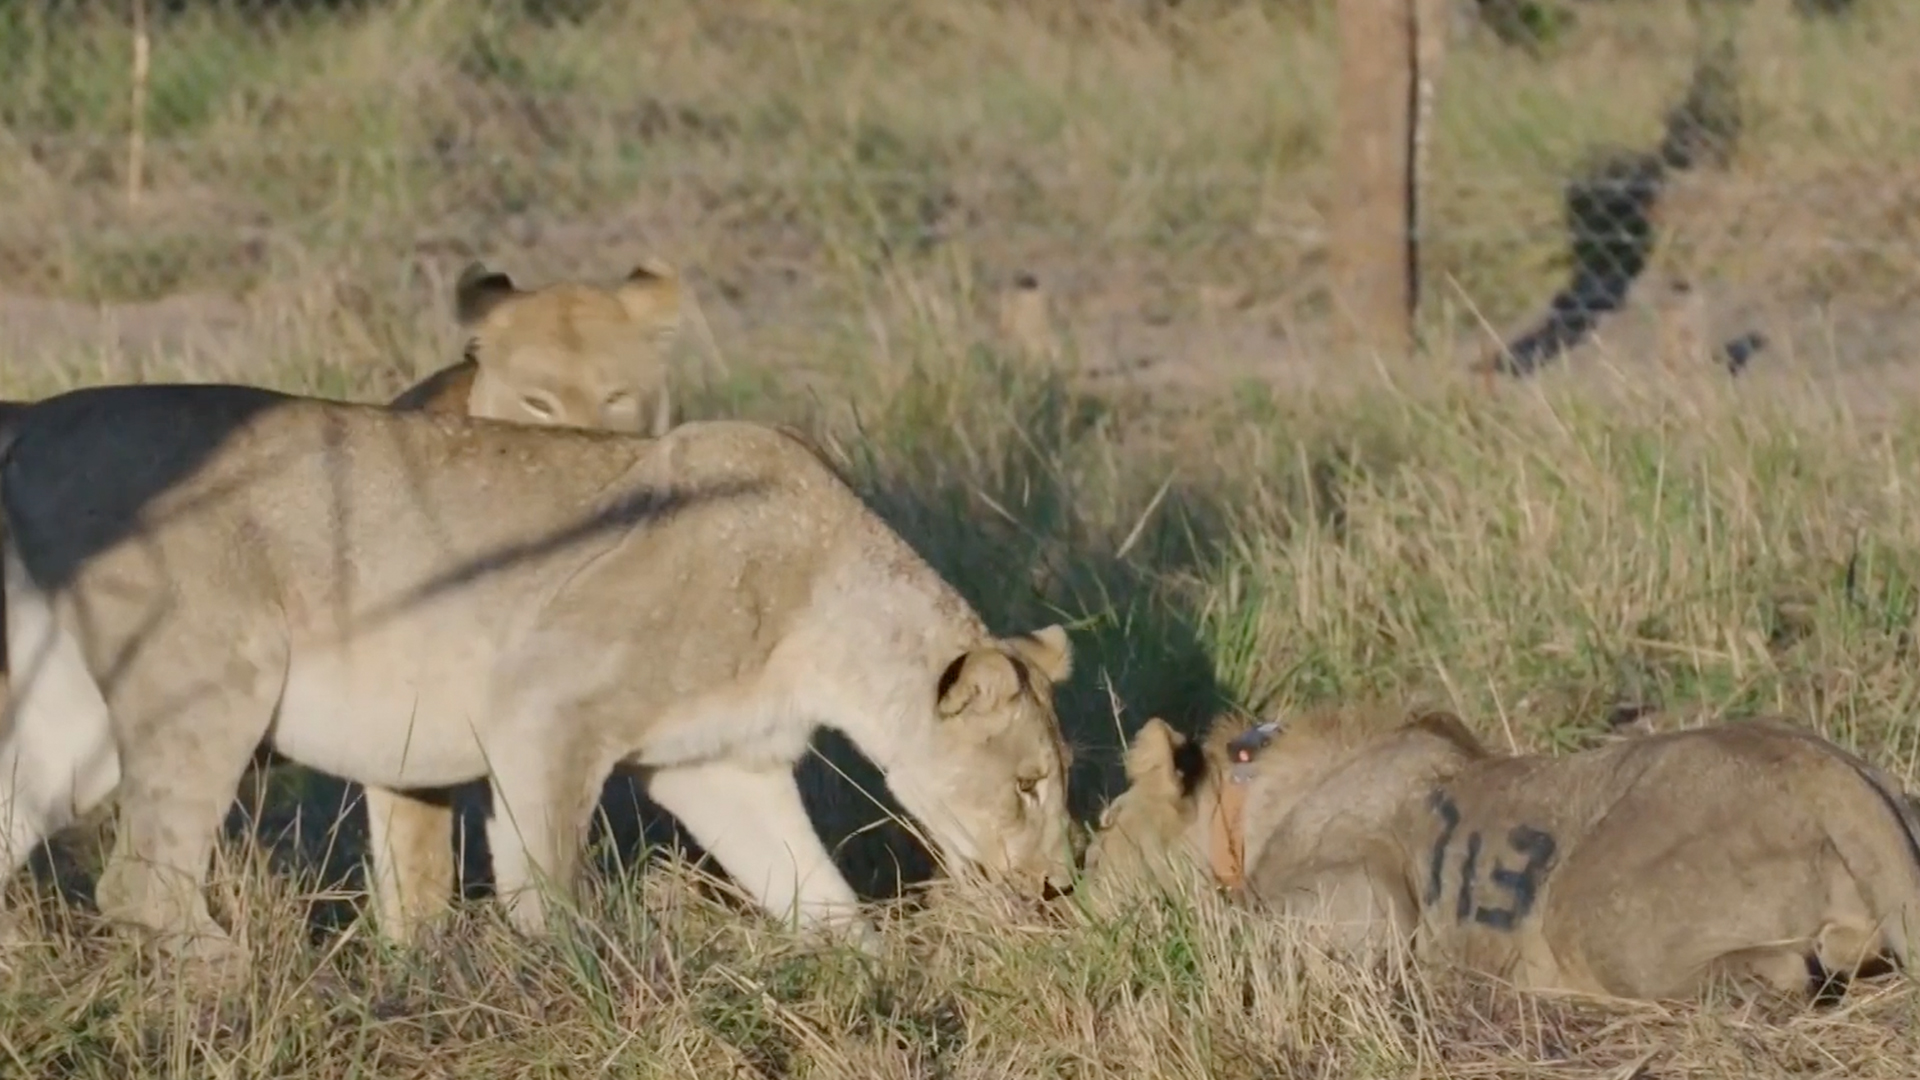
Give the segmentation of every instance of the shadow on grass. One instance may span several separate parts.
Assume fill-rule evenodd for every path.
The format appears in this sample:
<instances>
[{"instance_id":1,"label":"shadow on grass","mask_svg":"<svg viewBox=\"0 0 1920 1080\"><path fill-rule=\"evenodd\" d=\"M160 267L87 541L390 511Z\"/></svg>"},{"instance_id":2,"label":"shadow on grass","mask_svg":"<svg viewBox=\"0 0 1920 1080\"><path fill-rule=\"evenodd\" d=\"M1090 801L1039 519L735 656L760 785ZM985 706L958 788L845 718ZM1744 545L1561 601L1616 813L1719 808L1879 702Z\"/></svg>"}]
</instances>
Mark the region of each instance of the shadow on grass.
<instances>
[{"instance_id":1,"label":"shadow on grass","mask_svg":"<svg viewBox=\"0 0 1920 1080\"><path fill-rule=\"evenodd\" d=\"M1223 531L1224 509L1197 489L1171 482L1155 497L1161 477L1141 477L1143 490L1123 494L1124 520L1090 520L1091 484L1067 463L1089 458L1121 420L1108 400L1072 391L1063 379L1018 371L988 353L971 358L1010 415L1002 426L1016 435L996 441L966 438L941 426L937 416L895 416L866 423L867 444L894 448L885 460L857 462L855 481L873 508L974 605L995 633L1020 632L1059 621L1073 633L1074 674L1054 691L1056 707L1074 759L1069 778L1070 805L1077 821L1089 821L1115 787L1119 746L1149 716L1159 715L1182 727L1197 727L1227 703L1195 613L1186 608L1172 580L1205 564ZM854 887L869 896L888 896L931 875L930 859L903 824L878 772L830 730L815 740L816 753L799 770L809 809Z\"/></svg>"}]
</instances>

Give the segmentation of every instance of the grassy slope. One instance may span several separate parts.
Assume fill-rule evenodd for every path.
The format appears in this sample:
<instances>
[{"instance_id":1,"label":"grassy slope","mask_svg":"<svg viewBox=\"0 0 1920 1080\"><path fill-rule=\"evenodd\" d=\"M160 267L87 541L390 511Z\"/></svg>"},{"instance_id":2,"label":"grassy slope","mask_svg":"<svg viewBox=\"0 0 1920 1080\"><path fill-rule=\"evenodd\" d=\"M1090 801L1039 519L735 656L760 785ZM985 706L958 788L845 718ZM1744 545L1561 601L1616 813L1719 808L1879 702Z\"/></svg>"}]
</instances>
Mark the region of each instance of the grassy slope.
<instances>
[{"instance_id":1,"label":"grassy slope","mask_svg":"<svg viewBox=\"0 0 1920 1080\"><path fill-rule=\"evenodd\" d=\"M183 291L240 295L247 344L53 352L4 367L8 397L100 378L237 378L326 394L382 398L450 353L444 283L470 253L531 273L601 273L643 249L661 249L698 272L705 305L744 296L690 380L690 414L790 419L818 433L883 512L1002 629L1068 619L1082 662L1060 705L1082 753L1075 798L1088 810L1112 787L1116 736L1155 712L1192 725L1220 706L1278 707L1340 694L1395 691L1450 702L1500 743L1559 750L1598 736L1616 703L1660 702L1690 720L1776 710L1803 716L1915 783L1913 624L1920 613L1920 445L1902 408L1864 420L1811 356L1737 387L1684 369L1654 384L1599 371L1487 397L1448 354L1385 369L1323 360L1281 385L1209 379L1206 348L1187 352L1197 391L1096 383L1012 352L991 328L992 283L1012 266L1047 265L1093 301L1127 302L1189 337L1202 333L1195 284L1242 288L1246 315L1311 328L1316 315L1331 53L1324 28L1285 12L1200 13L1159 31L1125 16L943 0L698 5L672 0L542 28L508 5L442 2L261 30L216 13L163 23L156 46L151 171L142 208L121 205L126 34L97 15L0 15L0 273L11 292L131 301ZM0 982L0 1071L24 1075L625 1075L1188 1076L1604 1075L1657 1047L1655 1074L1906 1076L1920 1046L1910 989L1850 1012L1765 1025L1738 1011L1601 1013L1341 972L1204 898L1047 918L986 896L941 903L890 928L889 961L870 974L725 911L665 866L608 887L591 924L552 949L527 950L478 917L443 947L413 958L301 929L319 883L247 864L225 898L266 958L252 988L216 1016L182 1008L113 940L69 931ZM1883 3L1872 27L1800 28L1763 4L1752 25L1754 114L1742 155L1658 254L1674 270L1759 282L1783 304L1846 294L1895 305L1910 291L1913 121L1895 111L1920 74L1903 45L1915 16ZM1558 265L1557 185L1597 141L1649 143L1687 65L1662 7L1581 4L1592 31L1536 63L1474 43L1452 57L1436 158L1434 282L1441 322L1504 321L1539 304ZM852 830L858 796L814 770L835 838ZM847 845L856 876L884 877L890 836ZM313 974L351 991L309 1001Z\"/></svg>"}]
</instances>

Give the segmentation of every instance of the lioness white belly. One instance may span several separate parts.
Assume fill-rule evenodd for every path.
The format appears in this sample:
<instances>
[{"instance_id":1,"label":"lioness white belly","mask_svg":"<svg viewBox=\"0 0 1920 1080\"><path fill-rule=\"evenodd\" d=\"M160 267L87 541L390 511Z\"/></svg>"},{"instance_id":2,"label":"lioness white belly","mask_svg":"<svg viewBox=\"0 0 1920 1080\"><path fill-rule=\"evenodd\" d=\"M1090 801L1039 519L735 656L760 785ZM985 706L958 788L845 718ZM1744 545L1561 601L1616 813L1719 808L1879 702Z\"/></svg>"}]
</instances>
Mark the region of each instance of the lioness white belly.
<instances>
[{"instance_id":1,"label":"lioness white belly","mask_svg":"<svg viewBox=\"0 0 1920 1080\"><path fill-rule=\"evenodd\" d=\"M360 782L398 788L449 785L483 777L489 754L504 751L490 734L497 714L489 706L494 657L489 643L472 634L470 643L450 635L433 641L433 657L422 657L415 651L364 641L351 648L297 650L290 664L280 711L270 740L276 750L303 765Z\"/></svg>"}]
</instances>

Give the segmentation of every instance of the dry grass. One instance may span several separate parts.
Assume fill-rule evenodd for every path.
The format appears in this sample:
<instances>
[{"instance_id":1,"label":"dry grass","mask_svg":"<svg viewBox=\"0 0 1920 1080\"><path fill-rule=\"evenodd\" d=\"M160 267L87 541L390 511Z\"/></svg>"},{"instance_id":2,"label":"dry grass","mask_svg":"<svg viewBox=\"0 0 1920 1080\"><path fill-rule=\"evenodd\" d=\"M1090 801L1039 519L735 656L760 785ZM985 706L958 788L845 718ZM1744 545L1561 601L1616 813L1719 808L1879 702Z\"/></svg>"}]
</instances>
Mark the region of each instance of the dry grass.
<instances>
[{"instance_id":1,"label":"dry grass","mask_svg":"<svg viewBox=\"0 0 1920 1080\"><path fill-rule=\"evenodd\" d=\"M530 946L481 909L414 954L395 954L352 932L315 940L304 928L308 902L289 877L250 868L240 886L222 878L214 892L260 958L253 977L218 1000L179 987L169 969L144 961L67 910L50 920L50 947L18 955L0 1001L0 1068L18 1077L270 1076L518 1077L525 1076L957 1077L1486 1077L1908 1077L1920 1039L1920 1003L1909 984L1874 985L1829 1011L1712 998L1698 1005L1602 1004L1516 993L1458 975L1383 965L1367 971L1336 963L1287 930L1196 894L1087 899L1046 919L995 894L961 892L885 918L883 954L870 962L744 919L708 879L666 863L631 882L606 885L549 942Z\"/></svg>"},{"instance_id":2,"label":"dry grass","mask_svg":"<svg viewBox=\"0 0 1920 1080\"><path fill-rule=\"evenodd\" d=\"M1912 5L1864 0L1856 22L1806 27L1763 1L1745 25L1749 127L1731 168L1690 177L1669 207L1655 269L1732 291L1732 306L1798 330L1735 385L1691 352L1616 339L1581 369L1488 396L1453 346L1544 302L1560 266L1559 185L1601 143L1646 146L1685 78L1690 43L1671 3L1578 4L1584 30L1537 60L1470 39L1451 56L1435 166L1432 355L1389 365L1317 352L1331 42L1308 4L1193 2L1152 22L1115 6L942 0L601 4L585 22L538 23L511 2L431 1L260 25L208 4L157 21L145 205L122 205L126 32L97 5L0 10L0 396L24 396L103 379L217 378L380 400L454 353L445 307L451 275L473 254L530 277L611 273L648 251L688 266L704 316L688 331L688 413L790 420L816 433L877 507L1002 629L1068 619L1081 659L1060 706L1081 753L1074 799L1089 812L1114 785L1118 735L1157 713L1190 728L1218 708L1280 706L1363 692L1445 699L1501 744L1563 750L1600 736L1616 704L1660 703L1694 720L1776 709L1801 715L1914 784L1920 775L1914 630L1920 614L1920 428L1895 391L1913 382L1912 328L1896 318L1916 279ZM1913 988L1899 982L1838 1010L1600 1009L1341 968L1207 897L1039 913L971 893L889 916L885 959L871 970L714 901L673 861L603 875L586 917L550 947L514 941L481 909L429 950L394 956L351 928L357 822L320 837L339 790L288 769L275 776L275 825L304 803L307 841L231 845L237 876L220 894L263 958L252 984L216 1008L191 1002L73 907L48 910L49 945L0 978L0 1075L761 1076L1633 1076L1721 1076L1909 1076L1920 1053ZM851 875L877 893L909 851L828 768L808 766L815 804ZM1036 270L1062 306L1067 348L1056 364L1019 351L993 322L999 290L1018 270ZM621 820L611 846L632 855L638 830Z\"/></svg>"}]
</instances>

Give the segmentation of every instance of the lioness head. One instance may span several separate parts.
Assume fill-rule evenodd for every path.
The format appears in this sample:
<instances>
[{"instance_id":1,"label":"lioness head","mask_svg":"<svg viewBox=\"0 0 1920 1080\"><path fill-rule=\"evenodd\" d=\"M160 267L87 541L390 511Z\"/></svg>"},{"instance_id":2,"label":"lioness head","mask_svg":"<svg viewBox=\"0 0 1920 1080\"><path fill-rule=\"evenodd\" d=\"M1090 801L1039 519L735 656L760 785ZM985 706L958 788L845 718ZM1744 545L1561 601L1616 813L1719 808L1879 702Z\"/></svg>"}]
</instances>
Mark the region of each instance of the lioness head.
<instances>
[{"instance_id":1,"label":"lioness head","mask_svg":"<svg viewBox=\"0 0 1920 1080\"><path fill-rule=\"evenodd\" d=\"M1053 687L1071 674L1071 643L1064 629L1056 625L973 648L948 662L934 687L935 713L931 744L888 769L905 782L890 785L944 853L1016 884L1062 893L1070 888L1073 868L1066 781L1071 755L1063 740L1053 702Z\"/></svg>"},{"instance_id":2,"label":"lioness head","mask_svg":"<svg viewBox=\"0 0 1920 1080\"><path fill-rule=\"evenodd\" d=\"M470 415L526 423L663 434L671 422L667 353L679 333L681 293L678 277L667 267L640 265L612 290L576 282L563 282L532 290L519 289L508 275L475 262L462 273L455 287L456 319L471 336L469 352L477 367L468 404Z\"/></svg>"}]
</instances>

